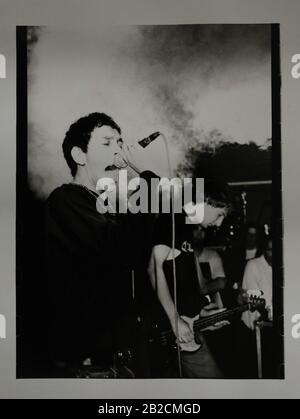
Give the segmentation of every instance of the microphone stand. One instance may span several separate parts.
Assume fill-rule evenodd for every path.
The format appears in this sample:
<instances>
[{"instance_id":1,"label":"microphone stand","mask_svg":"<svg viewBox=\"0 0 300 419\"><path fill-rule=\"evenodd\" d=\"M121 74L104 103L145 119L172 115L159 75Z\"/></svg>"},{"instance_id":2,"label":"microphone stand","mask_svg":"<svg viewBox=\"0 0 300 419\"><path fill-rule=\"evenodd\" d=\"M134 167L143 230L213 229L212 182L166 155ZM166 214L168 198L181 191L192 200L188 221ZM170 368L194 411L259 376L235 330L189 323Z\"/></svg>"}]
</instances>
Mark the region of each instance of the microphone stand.
<instances>
[{"instance_id":1,"label":"microphone stand","mask_svg":"<svg viewBox=\"0 0 300 419\"><path fill-rule=\"evenodd\" d=\"M175 226L174 197L174 188L171 184L171 206L172 228L172 242L171 246L172 258L173 282L174 296L174 304L175 326L175 331L177 351L177 359L178 365L179 377L182 378L182 369L180 352L179 337L178 322L177 299L177 278L176 274L175 253ZM161 134L165 145L167 160L168 169L170 180L173 175L172 169L169 149L169 145L166 137L162 132Z\"/></svg>"},{"instance_id":2,"label":"microphone stand","mask_svg":"<svg viewBox=\"0 0 300 419\"><path fill-rule=\"evenodd\" d=\"M177 351L177 359L178 365L179 377L182 378L182 370L181 361L179 339L178 320L178 315L177 306L178 308L177 299L177 278L176 274L175 253L175 221L174 200L175 202L174 193L174 188L171 184L171 207L172 235L172 242L171 246L172 258L173 283L174 295L174 304L175 326L175 331ZM171 179L173 175L168 141L165 135L160 132L160 136L161 136L164 142L166 153L169 178ZM140 170L132 162L128 163L129 167L130 167L140 175Z\"/></svg>"}]
</instances>

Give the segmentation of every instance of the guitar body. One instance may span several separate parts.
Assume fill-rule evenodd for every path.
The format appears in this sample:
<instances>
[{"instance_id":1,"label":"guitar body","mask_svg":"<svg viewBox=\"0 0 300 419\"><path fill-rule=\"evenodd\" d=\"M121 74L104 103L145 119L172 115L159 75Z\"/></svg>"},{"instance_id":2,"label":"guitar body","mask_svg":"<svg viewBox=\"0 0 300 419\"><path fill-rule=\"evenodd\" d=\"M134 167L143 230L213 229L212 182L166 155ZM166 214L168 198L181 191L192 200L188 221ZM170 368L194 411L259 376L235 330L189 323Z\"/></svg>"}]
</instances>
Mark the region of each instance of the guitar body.
<instances>
[{"instance_id":1,"label":"guitar body","mask_svg":"<svg viewBox=\"0 0 300 419\"><path fill-rule=\"evenodd\" d=\"M165 315L159 322L155 324L149 339L152 369L152 371L157 371L157 373L154 372L153 376L158 376L173 377L170 375L163 375L162 371L167 370L172 364L174 371L174 366L178 361L178 349L182 352L194 352L201 348L202 343L197 339L201 338L201 331L207 330L211 326L224 322L224 320L230 319L241 315L241 313L248 310L252 311L256 310L263 311L265 306L265 300L257 297L251 297L248 303L236 307L231 309L226 309L214 310L214 313L210 315L202 317L199 314L193 317L181 315L181 317L185 322L189 324L194 333L195 339L187 343L180 342L176 343L176 338Z\"/></svg>"}]
</instances>

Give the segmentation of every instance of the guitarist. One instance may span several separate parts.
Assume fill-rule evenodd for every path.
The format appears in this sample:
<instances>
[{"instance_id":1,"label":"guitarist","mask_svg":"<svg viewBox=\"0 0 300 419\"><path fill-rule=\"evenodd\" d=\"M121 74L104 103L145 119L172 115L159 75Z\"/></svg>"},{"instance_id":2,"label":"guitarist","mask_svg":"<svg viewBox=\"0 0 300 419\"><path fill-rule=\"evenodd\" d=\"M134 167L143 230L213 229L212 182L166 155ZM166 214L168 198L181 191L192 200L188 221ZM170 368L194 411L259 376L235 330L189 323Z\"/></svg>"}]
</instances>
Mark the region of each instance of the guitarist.
<instances>
[{"instance_id":1,"label":"guitarist","mask_svg":"<svg viewBox=\"0 0 300 419\"><path fill-rule=\"evenodd\" d=\"M207 310L211 301L208 296L201 295L193 246L193 232L198 225L185 223L185 216L175 214L175 248L173 254L172 245L172 226L170 216L161 215L157 223L154 244L148 270L152 286L156 292L161 305L168 321L174 333L178 338L178 343L187 343L195 341L200 343L199 338L202 344L196 352L181 352L180 358L183 376L194 378L222 378L222 375L203 337L195 336L191 327L181 316L193 317L201 312L201 316L206 316L224 309L214 310ZM229 195L226 188L214 181L205 180L204 218L201 222L202 229L211 226L219 227L230 210ZM175 259L176 277L177 311L175 310L174 296L173 255ZM174 375L174 371L162 371L162 375ZM225 322L221 322L215 326L222 327Z\"/></svg>"}]
</instances>

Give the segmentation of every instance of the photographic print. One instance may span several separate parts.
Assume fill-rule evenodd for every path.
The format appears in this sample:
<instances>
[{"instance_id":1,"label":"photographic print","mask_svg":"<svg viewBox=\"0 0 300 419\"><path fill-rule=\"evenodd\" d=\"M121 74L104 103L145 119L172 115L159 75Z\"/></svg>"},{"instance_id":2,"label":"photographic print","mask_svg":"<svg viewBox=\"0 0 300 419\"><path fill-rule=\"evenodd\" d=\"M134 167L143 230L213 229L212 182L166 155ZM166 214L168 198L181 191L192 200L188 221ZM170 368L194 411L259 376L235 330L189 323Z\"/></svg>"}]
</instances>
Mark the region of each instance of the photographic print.
<instances>
[{"instance_id":1,"label":"photographic print","mask_svg":"<svg viewBox=\"0 0 300 419\"><path fill-rule=\"evenodd\" d=\"M16 226L17 344L17 378L115 378L284 379L283 332L283 280L282 243L279 24L224 24L101 26L73 30L69 27L39 26L17 27L17 222Z\"/></svg>"}]
</instances>

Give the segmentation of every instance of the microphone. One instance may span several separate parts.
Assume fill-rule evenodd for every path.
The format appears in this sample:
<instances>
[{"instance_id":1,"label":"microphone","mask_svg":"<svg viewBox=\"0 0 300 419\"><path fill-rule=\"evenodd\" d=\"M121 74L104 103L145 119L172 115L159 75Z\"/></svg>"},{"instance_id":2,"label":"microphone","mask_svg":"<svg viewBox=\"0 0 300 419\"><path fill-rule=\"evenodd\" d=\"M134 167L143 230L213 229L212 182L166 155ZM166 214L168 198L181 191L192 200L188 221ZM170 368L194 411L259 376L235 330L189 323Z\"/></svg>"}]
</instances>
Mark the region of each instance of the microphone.
<instances>
[{"instance_id":1,"label":"microphone","mask_svg":"<svg viewBox=\"0 0 300 419\"><path fill-rule=\"evenodd\" d=\"M149 135L149 136L138 141L138 143L141 147L145 148L146 147L158 137L162 134L160 132L156 132Z\"/></svg>"},{"instance_id":2,"label":"microphone","mask_svg":"<svg viewBox=\"0 0 300 419\"><path fill-rule=\"evenodd\" d=\"M119 169L124 168L128 165L136 172L139 173L141 172L140 162L140 158L143 162L143 155L145 156L144 150L139 152L139 147L135 147L133 143L128 145L124 144L122 139L120 139L121 144L119 146L123 152L121 153L115 153L114 158L114 162L113 166ZM147 137L140 140L135 140L135 145L138 144L144 149L150 144L158 137L161 135L165 141L164 135L160 132L154 132ZM141 164L144 165L144 163Z\"/></svg>"}]
</instances>

